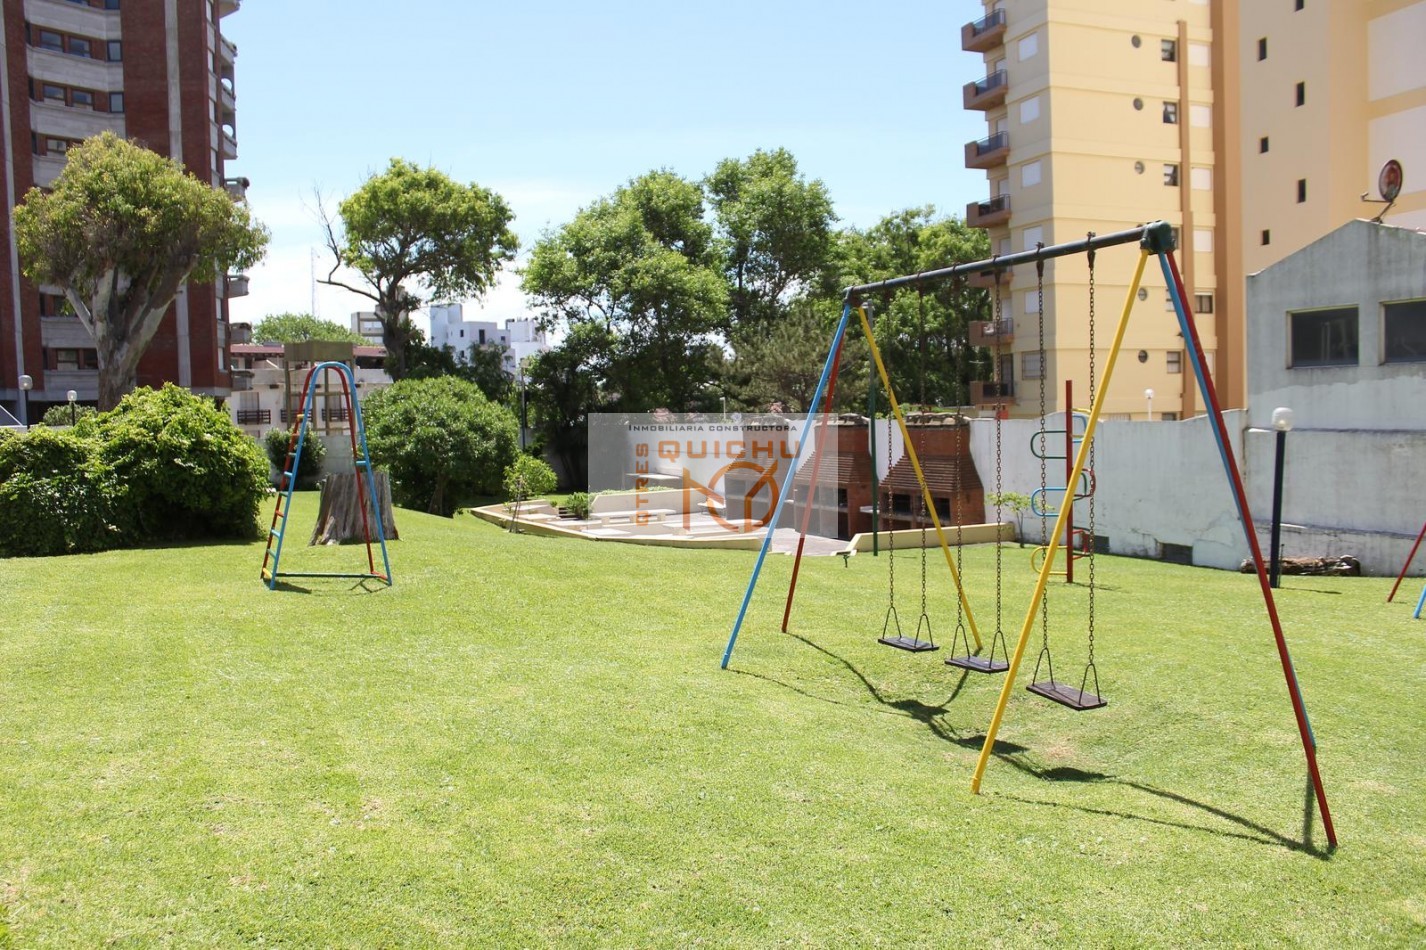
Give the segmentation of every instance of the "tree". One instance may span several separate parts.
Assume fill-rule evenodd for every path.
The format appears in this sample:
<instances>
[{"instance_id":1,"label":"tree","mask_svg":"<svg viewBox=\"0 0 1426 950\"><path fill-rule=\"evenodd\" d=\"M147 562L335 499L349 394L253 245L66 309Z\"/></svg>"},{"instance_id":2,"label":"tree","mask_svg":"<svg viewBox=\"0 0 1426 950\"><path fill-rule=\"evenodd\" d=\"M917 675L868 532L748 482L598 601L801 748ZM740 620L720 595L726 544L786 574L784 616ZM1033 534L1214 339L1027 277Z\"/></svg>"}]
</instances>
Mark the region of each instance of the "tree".
<instances>
[{"instance_id":1,"label":"tree","mask_svg":"<svg viewBox=\"0 0 1426 950\"><path fill-rule=\"evenodd\" d=\"M729 313L727 329L734 343L763 334L788 311L789 299L798 292L814 287L831 263L834 246L832 203L821 180L807 181L799 175L795 157L783 148L768 152L759 150L745 160L725 159L706 180L709 201L715 215L723 269L728 286Z\"/></svg>"},{"instance_id":2,"label":"tree","mask_svg":"<svg viewBox=\"0 0 1426 950\"><path fill-rule=\"evenodd\" d=\"M340 342L361 345L367 342L360 334L333 322L317 318L308 313L289 313L266 315L253 329L253 339L258 342L288 344L315 340Z\"/></svg>"},{"instance_id":3,"label":"tree","mask_svg":"<svg viewBox=\"0 0 1426 950\"><path fill-rule=\"evenodd\" d=\"M269 234L252 219L247 207L190 174L179 163L105 132L69 150L65 165L49 192L34 187L14 213L14 230L25 276L34 282L58 286L96 344L100 410L112 409L135 385L138 362L154 336L164 314L185 281L212 282L231 269L244 270L260 260Z\"/></svg>"},{"instance_id":4,"label":"tree","mask_svg":"<svg viewBox=\"0 0 1426 950\"><path fill-rule=\"evenodd\" d=\"M705 221L701 187L666 170L646 173L580 212L573 221L537 242L522 281L525 291L533 297L545 324L595 325L605 330L608 349L602 356L605 395L613 409L643 412L659 406L691 406L717 372L722 357L714 337L724 321L727 292L717 264L711 228Z\"/></svg>"},{"instance_id":5,"label":"tree","mask_svg":"<svg viewBox=\"0 0 1426 950\"><path fill-rule=\"evenodd\" d=\"M465 299L483 296L503 264L513 259L519 242L508 226L513 216L502 197L474 183L464 186L432 167L423 168L394 157L384 173L373 176L337 206L342 225L339 231L323 208L320 213L334 265L323 283L343 288L372 300L383 327L383 341L387 351L387 372L398 381L407 375L408 350L417 332L408 314L428 299ZM361 280L356 285L335 279L342 267L355 271Z\"/></svg>"},{"instance_id":6,"label":"tree","mask_svg":"<svg viewBox=\"0 0 1426 950\"><path fill-rule=\"evenodd\" d=\"M505 372L504 363L507 348L499 343L489 343L472 346L466 353L458 353L449 345L435 347L424 343L424 335L417 330L418 337L412 341L407 357L407 378L428 378L442 376L453 376L475 384L490 400L500 403L510 403L513 389L513 378Z\"/></svg>"},{"instance_id":7,"label":"tree","mask_svg":"<svg viewBox=\"0 0 1426 950\"><path fill-rule=\"evenodd\" d=\"M740 343L728 379L729 387L742 408L764 412L775 402L782 403L786 411L800 413L815 410L809 405L824 365L841 304L832 301L804 299L793 305L787 315L760 336L749 336ZM843 346L836 391L836 406L844 410L865 412L868 352L859 329L849 328Z\"/></svg>"},{"instance_id":8,"label":"tree","mask_svg":"<svg viewBox=\"0 0 1426 950\"><path fill-rule=\"evenodd\" d=\"M907 289L867 301L875 321L875 333L899 400L949 406L965 405L969 398L969 382L987 372L989 363L968 344L968 323L990 318L986 294L961 282L942 281L923 290ZM989 241L985 231L969 227L957 218L937 218L934 207L928 206L892 214L865 232L851 230L841 234L840 249L843 285L869 282L981 260L989 256Z\"/></svg>"},{"instance_id":9,"label":"tree","mask_svg":"<svg viewBox=\"0 0 1426 950\"><path fill-rule=\"evenodd\" d=\"M407 379L369 394L362 405L371 460L389 470L393 497L398 505L448 516L460 501L473 495L492 494L499 490L504 472L518 454L516 424L513 414L506 408L490 402L473 384L450 377Z\"/></svg>"},{"instance_id":10,"label":"tree","mask_svg":"<svg viewBox=\"0 0 1426 950\"><path fill-rule=\"evenodd\" d=\"M601 383L607 357L612 348L612 335L599 324L575 324L561 344L527 359L527 408L537 433L559 460L574 488L587 487L588 414L601 409Z\"/></svg>"}]
</instances>

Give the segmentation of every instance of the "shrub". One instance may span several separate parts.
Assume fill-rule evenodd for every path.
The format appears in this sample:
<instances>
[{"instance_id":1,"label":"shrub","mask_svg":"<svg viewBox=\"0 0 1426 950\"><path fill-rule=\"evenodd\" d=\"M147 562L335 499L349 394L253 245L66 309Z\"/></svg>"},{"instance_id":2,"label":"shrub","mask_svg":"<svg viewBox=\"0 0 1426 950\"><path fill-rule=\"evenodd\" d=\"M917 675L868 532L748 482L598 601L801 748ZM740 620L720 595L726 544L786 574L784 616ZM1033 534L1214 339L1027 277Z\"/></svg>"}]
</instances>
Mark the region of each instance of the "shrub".
<instances>
[{"instance_id":1,"label":"shrub","mask_svg":"<svg viewBox=\"0 0 1426 950\"><path fill-rule=\"evenodd\" d=\"M319 480L322 474L326 451L325 444L309 425L304 435L296 480L299 488L310 488ZM281 487L281 473L286 462L288 449L291 443L291 430L272 428L265 433L264 445L268 459L277 471L278 487Z\"/></svg>"},{"instance_id":2,"label":"shrub","mask_svg":"<svg viewBox=\"0 0 1426 950\"><path fill-rule=\"evenodd\" d=\"M48 556L104 550L124 544L128 533L123 526L126 505L125 490L115 472L102 461L99 443L67 431L56 431L41 427L19 438L0 437L0 556Z\"/></svg>"},{"instance_id":3,"label":"shrub","mask_svg":"<svg viewBox=\"0 0 1426 950\"><path fill-rule=\"evenodd\" d=\"M50 406L41 419L41 424L51 427L67 427L71 425L72 420L76 423L84 418L95 415L97 410L93 406L76 404L72 407L68 404L58 404Z\"/></svg>"},{"instance_id":4,"label":"shrub","mask_svg":"<svg viewBox=\"0 0 1426 950\"><path fill-rule=\"evenodd\" d=\"M521 454L505 471L503 486L508 497L513 501L523 501L533 497L544 495L554 491L557 485L557 478L552 468L542 460L526 454Z\"/></svg>"},{"instance_id":5,"label":"shrub","mask_svg":"<svg viewBox=\"0 0 1426 950\"><path fill-rule=\"evenodd\" d=\"M140 388L126 396L114 410L96 417L93 429L102 445L101 456L125 485L138 540L214 537L254 537L257 533L257 510L268 490L268 470L261 449L210 401L170 383L159 390Z\"/></svg>"},{"instance_id":6,"label":"shrub","mask_svg":"<svg viewBox=\"0 0 1426 950\"><path fill-rule=\"evenodd\" d=\"M401 506L449 516L462 497L495 493L501 486L502 475L518 454L516 421L509 409L490 402L474 384L452 377L406 379L368 395L362 404L371 461L389 470L393 500Z\"/></svg>"},{"instance_id":7,"label":"shrub","mask_svg":"<svg viewBox=\"0 0 1426 950\"><path fill-rule=\"evenodd\" d=\"M592 496L585 492L574 492L567 497L564 507L577 518L583 520L588 518L592 508Z\"/></svg>"}]
</instances>

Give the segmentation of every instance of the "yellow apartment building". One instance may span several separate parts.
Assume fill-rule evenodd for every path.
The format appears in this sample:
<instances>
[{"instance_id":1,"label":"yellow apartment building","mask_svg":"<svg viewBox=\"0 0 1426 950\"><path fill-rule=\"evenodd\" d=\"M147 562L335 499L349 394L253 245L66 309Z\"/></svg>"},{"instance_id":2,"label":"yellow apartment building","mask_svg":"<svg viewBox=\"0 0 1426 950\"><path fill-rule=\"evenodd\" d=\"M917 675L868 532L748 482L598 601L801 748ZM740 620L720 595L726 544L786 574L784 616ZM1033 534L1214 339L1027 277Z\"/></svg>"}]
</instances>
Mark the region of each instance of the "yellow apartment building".
<instances>
[{"instance_id":1,"label":"yellow apartment building","mask_svg":"<svg viewBox=\"0 0 1426 950\"><path fill-rule=\"evenodd\" d=\"M965 164L987 171L989 198L967 206L967 222L988 229L993 252L1003 254L1128 228L1157 218L1170 222L1179 233L1179 262L1224 406L1242 406L1245 392L1244 278L1356 217L1376 216L1385 206L1363 202L1386 158L1398 159L1406 172L1401 196L1384 220L1398 225L1426 227L1426 58L1417 49L1426 34L1426 0L996 0L962 30L962 47L984 56L985 72L964 86L964 106L986 115L986 137L966 144ZM985 380L971 395L984 408L1007 402L1011 416L1038 416L1042 379L1048 412L1064 408L1065 380L1074 381L1076 406L1085 406L1089 373L1089 274L1083 257L1046 262L1042 290L1034 268L1017 267L996 290L1002 321L972 330L973 343L1001 342L1000 385ZM1110 417L1176 419L1202 411L1163 279L1151 266L1140 292L1106 410ZM1096 347L1101 365L1128 287L1136 255L1126 249L1101 252L1096 263ZM1043 296L1044 361L1040 361L1040 301Z\"/></svg>"}]
</instances>

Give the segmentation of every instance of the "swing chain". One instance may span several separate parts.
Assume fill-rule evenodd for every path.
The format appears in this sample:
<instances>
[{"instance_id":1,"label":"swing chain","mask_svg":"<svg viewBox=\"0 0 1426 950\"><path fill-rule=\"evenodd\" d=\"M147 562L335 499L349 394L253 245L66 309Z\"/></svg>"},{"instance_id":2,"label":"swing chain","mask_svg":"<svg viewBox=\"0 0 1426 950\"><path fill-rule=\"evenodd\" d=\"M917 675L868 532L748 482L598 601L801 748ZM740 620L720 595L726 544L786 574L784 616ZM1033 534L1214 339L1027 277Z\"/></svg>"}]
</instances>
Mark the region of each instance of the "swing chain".
<instances>
[{"instance_id":1,"label":"swing chain","mask_svg":"<svg viewBox=\"0 0 1426 950\"><path fill-rule=\"evenodd\" d=\"M1046 380L1044 300L1044 259L1038 256L1036 262L1037 284L1037 311L1039 378L1039 452L1041 513L1040 518L1040 546L1047 546L1049 541L1048 527L1046 449ZM1041 594L1040 612L1043 649L1048 650L1048 592ZM1043 242L1037 242L1037 256L1043 249Z\"/></svg>"},{"instance_id":2,"label":"swing chain","mask_svg":"<svg viewBox=\"0 0 1426 950\"><path fill-rule=\"evenodd\" d=\"M1088 616L1088 667L1094 667L1095 625L1096 555L1096 493L1092 485L1088 500L1089 516L1089 570L1087 610ZM1096 316L1095 295L1095 251L1092 244L1095 233L1091 231L1087 233L1090 245L1087 257L1089 274L1088 279L1089 310L1088 317L1089 369L1089 386L1090 406L1094 406L1096 394L1095 320ZM1093 480L1096 445L1091 440L1087 462Z\"/></svg>"},{"instance_id":3,"label":"swing chain","mask_svg":"<svg viewBox=\"0 0 1426 950\"><path fill-rule=\"evenodd\" d=\"M995 321L996 331L993 353L992 378L999 398L1002 384L1001 362L1002 358L1002 336L999 331L1003 312L1003 302L998 270L995 274L993 316ZM995 524L1000 526L1003 512L1002 419L1001 419L1003 404L998 402L995 407ZM995 581L996 633L1000 633L1002 629L1002 547L997 533L995 548Z\"/></svg>"}]
</instances>

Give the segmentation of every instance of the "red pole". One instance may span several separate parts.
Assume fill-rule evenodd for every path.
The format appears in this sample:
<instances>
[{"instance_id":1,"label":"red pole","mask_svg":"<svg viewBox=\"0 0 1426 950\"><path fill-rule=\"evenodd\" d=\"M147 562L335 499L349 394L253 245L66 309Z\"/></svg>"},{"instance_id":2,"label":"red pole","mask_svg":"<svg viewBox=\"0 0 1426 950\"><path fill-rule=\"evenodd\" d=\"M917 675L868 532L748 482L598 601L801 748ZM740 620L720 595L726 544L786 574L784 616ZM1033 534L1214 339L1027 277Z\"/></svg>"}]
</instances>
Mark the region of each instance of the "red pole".
<instances>
[{"instance_id":1,"label":"red pole","mask_svg":"<svg viewBox=\"0 0 1426 950\"><path fill-rule=\"evenodd\" d=\"M1222 418L1222 412L1214 384L1206 369L1207 363L1194 320L1187 307L1184 285L1172 252L1163 252L1160 257L1166 262L1183 308L1183 321L1188 343L1194 352L1198 367L1202 368L1200 379L1211 422L1215 428L1227 472L1256 570L1290 696L1314 790L1329 844L1335 848L1337 840L1315 754L1315 746L1278 613L1243 485Z\"/></svg>"},{"instance_id":2,"label":"red pole","mask_svg":"<svg viewBox=\"0 0 1426 950\"><path fill-rule=\"evenodd\" d=\"M826 427L826 416L831 412L839 368L842 339L838 338L823 408L823 418L817 423L812 470L807 489L806 506L793 566L781 629L783 633L787 632L792 605L815 496ZM768 530L775 531L776 524L770 524ZM852 515L848 511L849 524Z\"/></svg>"},{"instance_id":3,"label":"red pole","mask_svg":"<svg viewBox=\"0 0 1426 950\"><path fill-rule=\"evenodd\" d=\"M1388 604L1392 601L1414 558L1418 549L1422 542L1423 537L1426 537L1426 524L1423 524L1422 530L1418 535L1415 542L1387 599Z\"/></svg>"}]
</instances>

